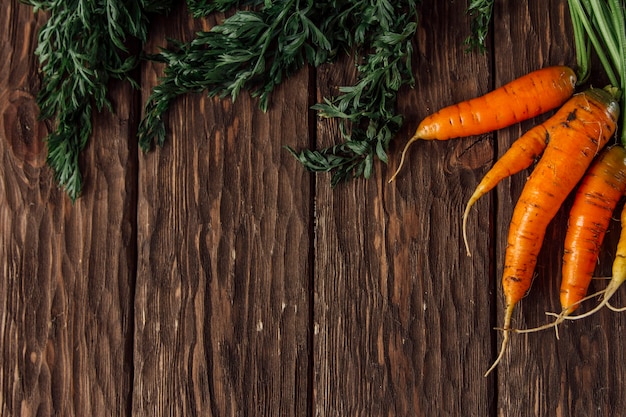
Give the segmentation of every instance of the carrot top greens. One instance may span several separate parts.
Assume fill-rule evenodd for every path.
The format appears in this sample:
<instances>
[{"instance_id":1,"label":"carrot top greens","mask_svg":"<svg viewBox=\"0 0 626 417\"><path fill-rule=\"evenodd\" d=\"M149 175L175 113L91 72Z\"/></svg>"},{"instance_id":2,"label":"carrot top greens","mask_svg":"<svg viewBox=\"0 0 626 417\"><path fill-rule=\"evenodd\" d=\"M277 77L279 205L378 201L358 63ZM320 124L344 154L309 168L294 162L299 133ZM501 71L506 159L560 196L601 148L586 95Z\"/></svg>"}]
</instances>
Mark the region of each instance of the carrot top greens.
<instances>
[{"instance_id":1,"label":"carrot top greens","mask_svg":"<svg viewBox=\"0 0 626 417\"><path fill-rule=\"evenodd\" d=\"M42 85L37 98L41 118L54 120L55 129L47 136L48 163L51 167L59 184L73 201L79 196L82 188L82 177L79 167L78 158L92 133L92 113L94 105L98 111L111 107L107 93L109 79L117 79L136 84L130 73L138 61L138 57L130 53L126 43L133 39L142 43L147 35L148 13L166 13L172 0L144 0L140 1L102 0L21 0L34 7L35 11L41 10L49 14L49 18L39 33L38 44L35 52L41 64Z\"/></svg>"},{"instance_id":2,"label":"carrot top greens","mask_svg":"<svg viewBox=\"0 0 626 417\"><path fill-rule=\"evenodd\" d=\"M626 62L626 0L568 0L573 27L576 50L576 57L579 68L579 79L582 83L588 78L591 66L591 47L595 52L612 86L620 90L614 94L619 101L621 109L626 109ZM621 143L626 146L626 118L622 114L621 121Z\"/></svg>"},{"instance_id":3,"label":"carrot top greens","mask_svg":"<svg viewBox=\"0 0 626 417\"><path fill-rule=\"evenodd\" d=\"M489 29L491 24L494 0L470 0L467 10L467 14L471 17L471 34L465 39L465 43L469 51L475 48L484 53L486 50L486 42Z\"/></svg>"},{"instance_id":4,"label":"carrot top greens","mask_svg":"<svg viewBox=\"0 0 626 417\"><path fill-rule=\"evenodd\" d=\"M173 99L184 93L207 91L209 95L236 98L240 91L246 90L259 99L260 108L265 111L270 105L270 95L278 84L305 65L317 66L332 61L341 53L353 53L359 75L354 85L339 87L337 97L326 98L314 107L321 117L339 119L343 141L330 147L319 150L289 150L310 171L333 171L331 184L356 176L370 177L375 156L386 162L389 142L402 125L402 118L395 110L397 93L401 86L413 83L411 68L412 40L417 27L417 1L324 0L230 1L211 2L197 0L187 2L194 16L203 16L218 10L246 5L207 32L201 32L189 43L174 43L156 58L166 63L163 77L155 88L145 107L145 116L139 127L139 141L143 150L151 149L153 141L162 146L166 135L163 116Z\"/></svg>"},{"instance_id":5,"label":"carrot top greens","mask_svg":"<svg viewBox=\"0 0 626 417\"><path fill-rule=\"evenodd\" d=\"M174 3L170 0L21 0L48 15L49 19L40 30L37 49L42 77L38 101L43 119L52 119L54 128L47 138L48 161L59 184L73 201L81 194L83 180L79 166L79 156L93 134L92 119L94 111L112 110L108 95L108 81L116 79L138 85L131 73L142 56L165 63L164 75L146 103L144 115L137 132L141 149L149 150L155 142L162 145L167 132L162 118L174 98L186 93L205 91L214 96L235 98L244 89L259 99L260 108L267 111L274 87L305 65L315 66L333 61L341 54L352 55L358 72L356 83L338 88L336 97L327 97L313 107L321 117L338 119L342 135L333 146L317 150L289 150L308 170L332 172L331 185L358 176L370 177L376 159L386 162L389 143L402 125L402 116L396 112L396 98L400 88L415 81L411 70L412 44L418 22L418 0L395 1L391 0L187 0L188 11L197 19L215 12L228 12L228 17L209 31L199 33L189 43L175 41L156 55L144 55L141 46L146 40L151 13L166 13ZM493 0L468 0L467 12L472 18L471 34L466 41L467 47L484 50L487 31L490 23Z\"/></svg>"}]
</instances>

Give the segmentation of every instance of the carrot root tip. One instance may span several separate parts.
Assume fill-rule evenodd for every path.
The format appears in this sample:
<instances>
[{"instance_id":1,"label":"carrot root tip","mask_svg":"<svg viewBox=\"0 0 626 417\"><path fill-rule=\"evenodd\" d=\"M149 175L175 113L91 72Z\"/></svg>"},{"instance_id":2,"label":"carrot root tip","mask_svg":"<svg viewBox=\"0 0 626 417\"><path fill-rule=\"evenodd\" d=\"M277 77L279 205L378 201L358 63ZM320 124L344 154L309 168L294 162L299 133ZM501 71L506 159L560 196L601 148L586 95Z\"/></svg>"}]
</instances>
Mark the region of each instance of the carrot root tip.
<instances>
[{"instance_id":1,"label":"carrot root tip","mask_svg":"<svg viewBox=\"0 0 626 417\"><path fill-rule=\"evenodd\" d=\"M502 329L503 331L503 338L499 354L489 369L485 372L484 377L487 377L497 366L503 357L507 347L508 343L510 329Z\"/></svg>"},{"instance_id":2,"label":"carrot root tip","mask_svg":"<svg viewBox=\"0 0 626 417\"><path fill-rule=\"evenodd\" d=\"M598 296L603 295L603 299L597 306L590 310L584 313L576 315L570 315L564 318L570 320L578 320L589 316L595 313L605 306L608 306L609 301L612 296L618 288L610 283L605 289L592 294L587 296L578 302L578 304L582 303L582 302Z\"/></svg>"},{"instance_id":3,"label":"carrot root tip","mask_svg":"<svg viewBox=\"0 0 626 417\"><path fill-rule=\"evenodd\" d=\"M465 210L463 215L462 222L462 234L466 251L466 255L469 257L473 256L472 255L470 249L468 240L467 235L467 219L471 206L468 202L468 205Z\"/></svg>"},{"instance_id":4,"label":"carrot root tip","mask_svg":"<svg viewBox=\"0 0 626 417\"><path fill-rule=\"evenodd\" d=\"M500 351L497 357L489 369L485 372L484 377L488 376L497 366L503 357L507 347L510 333L511 331L510 325L513 311L515 303L511 302L512 303L508 303L505 309L504 320L504 325L502 329L503 333L503 337L501 346Z\"/></svg>"},{"instance_id":5,"label":"carrot root tip","mask_svg":"<svg viewBox=\"0 0 626 417\"><path fill-rule=\"evenodd\" d=\"M390 183L394 181L401 169L404 163L407 151L411 145L413 143L419 139L421 139L420 138L417 133L411 137L403 149L401 153L401 155L400 162L398 167L394 173L388 181L388 183Z\"/></svg>"},{"instance_id":6,"label":"carrot root tip","mask_svg":"<svg viewBox=\"0 0 626 417\"><path fill-rule=\"evenodd\" d=\"M557 340L560 340L558 326L565 321L568 316L573 310L569 308L564 310L560 313L546 312L546 316L556 317L555 321L539 326L533 328L523 329L513 329L513 332L517 333L522 334L532 333L553 328L555 331L555 336Z\"/></svg>"}]
</instances>

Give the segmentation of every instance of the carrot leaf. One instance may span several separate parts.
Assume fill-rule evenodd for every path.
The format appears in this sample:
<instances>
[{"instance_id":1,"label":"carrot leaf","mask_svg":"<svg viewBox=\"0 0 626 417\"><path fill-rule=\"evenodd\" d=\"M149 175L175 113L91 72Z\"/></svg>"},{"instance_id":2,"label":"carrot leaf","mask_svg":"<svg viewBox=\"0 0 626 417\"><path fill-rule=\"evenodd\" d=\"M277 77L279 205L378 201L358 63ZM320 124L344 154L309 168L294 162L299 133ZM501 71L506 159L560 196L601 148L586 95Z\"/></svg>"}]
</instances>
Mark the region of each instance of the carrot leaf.
<instances>
[{"instance_id":1,"label":"carrot leaf","mask_svg":"<svg viewBox=\"0 0 626 417\"><path fill-rule=\"evenodd\" d=\"M108 82L113 79L124 80L137 88L137 82L130 76L138 61L137 56L128 53L127 43L133 40L142 42L146 40L149 14L154 12L163 13L169 10L172 0L145 0L134 2L119 0L70 0L66 1L46 0L21 0L26 4L33 6L34 11L47 13L49 17L39 32L35 53L38 57L42 78L42 85L37 97L41 119L53 119L54 129L46 139L48 153L47 160L59 185L74 202L82 191L82 176L79 167L79 155L86 145L92 133L92 111L112 110L112 106L107 96Z\"/></svg>"},{"instance_id":2,"label":"carrot leaf","mask_svg":"<svg viewBox=\"0 0 626 417\"><path fill-rule=\"evenodd\" d=\"M390 140L402 125L402 117L396 112L396 100L399 89L414 82L411 69L412 43L417 27L417 1L367 0L314 0L246 1L224 0L217 2L202 0L188 0L188 5L194 16L200 16L232 6L245 6L208 31L200 33L189 43L174 43L153 59L166 63L164 75L148 99L138 133L140 147L147 152L155 142L159 146L164 143L166 131L163 116L172 100L181 94L206 91L210 96L230 97L234 100L240 92L245 90L258 99L260 108L265 112L271 104L271 94L276 86L305 65L317 66L334 61L340 52L354 57L358 76L353 84L339 87L313 107L320 117L337 120L341 134L340 141L320 150L289 150L310 171L332 172L331 185L359 176L368 177L373 173L374 157L386 163Z\"/></svg>"},{"instance_id":3,"label":"carrot leaf","mask_svg":"<svg viewBox=\"0 0 626 417\"><path fill-rule=\"evenodd\" d=\"M483 54L486 50L486 41L492 18L494 0L470 0L466 13L471 17L470 28L471 32L464 42L467 47L467 50L470 51L476 48Z\"/></svg>"}]
</instances>

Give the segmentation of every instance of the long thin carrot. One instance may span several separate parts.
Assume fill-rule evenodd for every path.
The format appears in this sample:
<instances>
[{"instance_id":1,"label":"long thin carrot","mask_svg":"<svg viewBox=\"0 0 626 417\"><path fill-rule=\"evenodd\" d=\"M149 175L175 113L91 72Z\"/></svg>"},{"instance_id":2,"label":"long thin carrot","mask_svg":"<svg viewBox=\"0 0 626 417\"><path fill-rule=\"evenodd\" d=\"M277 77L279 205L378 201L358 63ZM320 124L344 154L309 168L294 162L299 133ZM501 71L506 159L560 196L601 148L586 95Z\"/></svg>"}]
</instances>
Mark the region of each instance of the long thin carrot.
<instances>
[{"instance_id":1,"label":"long thin carrot","mask_svg":"<svg viewBox=\"0 0 626 417\"><path fill-rule=\"evenodd\" d=\"M521 171L529 167L542 153L547 145L549 137L548 132L548 126L561 123L567 119L569 113L565 111L560 111L545 122L535 126L515 141L507 151L498 160L483 178L468 201L462 219L462 232L467 254L467 256L471 256L467 235L467 221L469 213L473 205L483 196L493 189L500 181Z\"/></svg>"},{"instance_id":2,"label":"long thin carrot","mask_svg":"<svg viewBox=\"0 0 626 417\"><path fill-rule=\"evenodd\" d=\"M574 71L567 66L553 66L534 71L510 82L484 95L446 107L422 120L415 133L409 140L402 152L399 166L389 181L393 181L402 167L407 150L412 143L419 139L430 140L445 140L453 138L472 136L497 130L536 116L560 106L573 94L577 79Z\"/></svg>"},{"instance_id":3,"label":"long thin carrot","mask_svg":"<svg viewBox=\"0 0 626 417\"><path fill-rule=\"evenodd\" d=\"M606 144L615 131L617 119L619 115L619 106L613 97L604 90L590 89L576 95L563 106L569 110L570 116L566 122L549 130L550 139L545 151L524 187L514 210L509 230L502 281L505 303L503 337L500 353L485 375L489 374L497 365L503 356L508 342L512 315L515 305L525 296L531 285L538 255L542 245L546 229L567 196L584 175L594 157Z\"/></svg>"}]
</instances>

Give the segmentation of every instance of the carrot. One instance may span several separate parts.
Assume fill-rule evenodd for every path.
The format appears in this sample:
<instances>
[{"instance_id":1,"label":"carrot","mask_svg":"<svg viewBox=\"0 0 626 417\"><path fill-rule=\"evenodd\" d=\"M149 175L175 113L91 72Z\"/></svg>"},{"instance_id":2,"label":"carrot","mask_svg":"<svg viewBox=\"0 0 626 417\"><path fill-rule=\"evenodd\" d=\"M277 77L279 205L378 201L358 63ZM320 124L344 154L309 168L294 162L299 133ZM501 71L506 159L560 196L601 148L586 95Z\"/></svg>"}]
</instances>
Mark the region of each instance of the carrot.
<instances>
[{"instance_id":1,"label":"carrot","mask_svg":"<svg viewBox=\"0 0 626 417\"><path fill-rule=\"evenodd\" d=\"M521 171L529 167L543 152L549 140L549 130L557 126L567 122L570 115L570 109L564 106L560 109L552 116L544 122L532 128L514 142L510 147L486 174L476 188L473 194L468 201L463 216L462 231L468 257L471 256L467 236L467 218L472 207L476 202L480 198L493 189L500 181ZM584 102L585 98L581 96L573 98Z\"/></svg>"},{"instance_id":2,"label":"carrot","mask_svg":"<svg viewBox=\"0 0 626 417\"><path fill-rule=\"evenodd\" d=\"M585 176L578 190L569 216L568 229L565 240L560 297L563 315L568 315L578 307L580 301L585 297L595 269L603 239L608 227L614 210L618 202L626 190L626 150L621 146L613 146L604 152L599 159Z\"/></svg>"},{"instance_id":3,"label":"carrot","mask_svg":"<svg viewBox=\"0 0 626 417\"><path fill-rule=\"evenodd\" d=\"M467 221L470 210L476 201L493 189L499 182L505 178L513 175L529 167L543 152L548 142L548 126L563 122L568 116L568 112L560 111L548 120L532 128L516 140L507 151L498 160L483 178L468 201L462 219L462 232L467 254L467 256L471 256L467 236Z\"/></svg>"},{"instance_id":4,"label":"carrot","mask_svg":"<svg viewBox=\"0 0 626 417\"><path fill-rule=\"evenodd\" d=\"M612 268L612 276L606 288L602 291L591 296L602 295L602 300L596 307L582 314L569 316L565 317L565 319L572 320L579 319L590 316L606 306L612 308L609 303L612 297L626 280L626 204L621 211L621 231ZM619 309L618 311L623 311L623 309Z\"/></svg>"},{"instance_id":5,"label":"carrot","mask_svg":"<svg viewBox=\"0 0 626 417\"><path fill-rule=\"evenodd\" d=\"M440 140L477 135L500 129L521 121L531 118L560 106L573 94L577 79L573 70L565 66L553 66L531 72L496 89L484 95L446 107L427 117L420 123L415 133L409 140L402 152L399 166L389 181L393 181L402 167L407 150L412 143L419 139L430 140Z\"/></svg>"},{"instance_id":6,"label":"carrot","mask_svg":"<svg viewBox=\"0 0 626 417\"><path fill-rule=\"evenodd\" d=\"M569 214L568 227L565 239L560 296L562 310L560 314L548 313L557 317L554 322L530 329L516 330L516 333L528 333L558 326L585 300L588 288L593 276L602 243L610 222L614 210L618 202L626 190L626 149L618 145L604 150L585 175L578 188ZM592 297L598 296L594 293Z\"/></svg>"},{"instance_id":7,"label":"carrot","mask_svg":"<svg viewBox=\"0 0 626 417\"><path fill-rule=\"evenodd\" d=\"M538 255L541 248L547 227L567 196L583 176L595 155L603 148L615 131L619 108L614 98L604 90L590 89L573 97L563 107L568 110L570 116L565 123L553 127L548 131L549 141L545 151L524 187L514 210L509 229L502 281L503 290L505 301L503 337L500 353L485 375L489 374L496 366L503 356L509 338L510 324L515 305L525 296L531 285Z\"/></svg>"}]
</instances>

